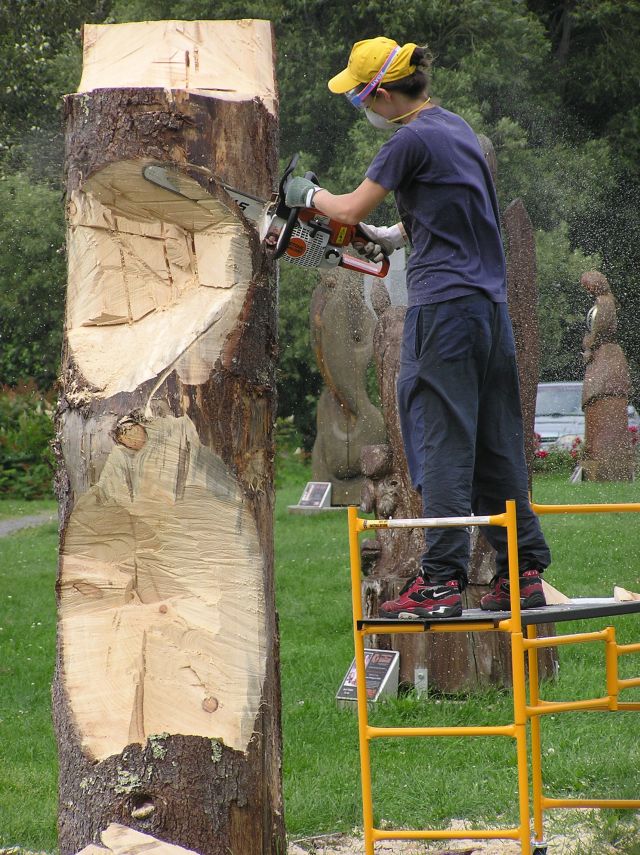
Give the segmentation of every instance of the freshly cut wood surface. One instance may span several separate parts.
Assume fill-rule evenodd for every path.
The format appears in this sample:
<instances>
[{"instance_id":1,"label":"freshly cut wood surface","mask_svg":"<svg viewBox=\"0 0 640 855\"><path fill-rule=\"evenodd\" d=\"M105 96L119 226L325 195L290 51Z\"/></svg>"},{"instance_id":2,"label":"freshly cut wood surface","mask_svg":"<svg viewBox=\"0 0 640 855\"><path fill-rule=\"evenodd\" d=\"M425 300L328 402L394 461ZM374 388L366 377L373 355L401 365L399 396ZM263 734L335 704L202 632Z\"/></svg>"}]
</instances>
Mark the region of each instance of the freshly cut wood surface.
<instances>
[{"instance_id":1,"label":"freshly cut wood surface","mask_svg":"<svg viewBox=\"0 0 640 855\"><path fill-rule=\"evenodd\" d=\"M82 192L72 192L69 207L67 329L69 346L77 365L95 393L103 397L134 389L164 370L176 370L185 384L205 383L231 329L236 325L252 275L249 227L232 199L222 190L217 198L179 169L171 172L182 195L155 185L143 177L143 170L151 161L127 160L110 164L83 183Z\"/></svg>"},{"instance_id":2,"label":"freshly cut wood surface","mask_svg":"<svg viewBox=\"0 0 640 855\"><path fill-rule=\"evenodd\" d=\"M548 605L563 604L570 603L571 599L559 590L544 580L542 583L546 601Z\"/></svg>"},{"instance_id":3,"label":"freshly cut wood surface","mask_svg":"<svg viewBox=\"0 0 640 855\"><path fill-rule=\"evenodd\" d=\"M640 601L640 593L632 592L625 589L619 586L614 586L614 599L620 602Z\"/></svg>"},{"instance_id":4,"label":"freshly cut wood surface","mask_svg":"<svg viewBox=\"0 0 640 855\"><path fill-rule=\"evenodd\" d=\"M147 834L132 829L117 823L112 823L101 835L101 839L104 846L90 845L81 850L77 855L104 855L109 852L113 855L152 855L197 855L194 851L159 840Z\"/></svg>"},{"instance_id":5,"label":"freshly cut wood surface","mask_svg":"<svg viewBox=\"0 0 640 855\"><path fill-rule=\"evenodd\" d=\"M249 100L259 97L271 112L275 113L276 89L273 71L274 62L270 21L247 19L236 21L148 21L113 25L85 24L83 32L83 72L78 93L106 87L160 87L202 92L229 100Z\"/></svg>"},{"instance_id":6,"label":"freshly cut wood surface","mask_svg":"<svg viewBox=\"0 0 640 855\"><path fill-rule=\"evenodd\" d=\"M192 421L186 416L157 418L141 428L144 442L138 450L117 443L108 457L98 483L79 498L68 525L61 561L60 588L60 629L67 691L85 751L98 761L119 752L132 742L144 743L149 734L175 733L212 737L237 750L246 751L258 711L265 671L263 568L255 522L236 483L219 457L201 444Z\"/></svg>"}]
</instances>

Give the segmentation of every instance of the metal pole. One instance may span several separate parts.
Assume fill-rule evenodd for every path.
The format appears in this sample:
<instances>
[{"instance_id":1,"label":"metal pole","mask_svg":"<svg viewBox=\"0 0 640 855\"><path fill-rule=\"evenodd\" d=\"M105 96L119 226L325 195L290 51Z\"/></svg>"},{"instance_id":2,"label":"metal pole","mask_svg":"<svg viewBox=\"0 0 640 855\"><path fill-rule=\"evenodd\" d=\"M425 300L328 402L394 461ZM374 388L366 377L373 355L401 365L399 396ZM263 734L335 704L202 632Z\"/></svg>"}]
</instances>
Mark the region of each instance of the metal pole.
<instances>
[{"instance_id":1,"label":"metal pole","mask_svg":"<svg viewBox=\"0 0 640 855\"><path fill-rule=\"evenodd\" d=\"M542 802L542 769L541 746L541 723L539 715L532 715L531 720L531 754L532 778L533 821L535 836L535 843L544 843L543 813ZM527 651L529 670L529 701L531 706L538 706L540 701L539 694L539 676L537 648L529 647ZM531 640L537 638L537 625L528 625L527 630L527 638Z\"/></svg>"},{"instance_id":2,"label":"metal pole","mask_svg":"<svg viewBox=\"0 0 640 855\"><path fill-rule=\"evenodd\" d=\"M526 728L527 721L526 704L526 690L524 668L524 650L520 606L516 505L514 500L508 500L506 504L508 556L511 609L511 646L513 685L514 719L516 730L516 739L520 817L520 836L522 855L531 855L529 797L527 739Z\"/></svg>"},{"instance_id":3,"label":"metal pole","mask_svg":"<svg viewBox=\"0 0 640 855\"><path fill-rule=\"evenodd\" d=\"M370 751L368 736L368 710L366 688L366 670L364 640L364 633L358 629L358 621L362 620L361 583L361 562L358 536L359 526L356 507L351 505L348 509L348 522L351 578L353 623L356 674L358 725L360 756L362 798L363 810L363 824L365 855L374 855L373 824L373 812L371 786Z\"/></svg>"}]
</instances>

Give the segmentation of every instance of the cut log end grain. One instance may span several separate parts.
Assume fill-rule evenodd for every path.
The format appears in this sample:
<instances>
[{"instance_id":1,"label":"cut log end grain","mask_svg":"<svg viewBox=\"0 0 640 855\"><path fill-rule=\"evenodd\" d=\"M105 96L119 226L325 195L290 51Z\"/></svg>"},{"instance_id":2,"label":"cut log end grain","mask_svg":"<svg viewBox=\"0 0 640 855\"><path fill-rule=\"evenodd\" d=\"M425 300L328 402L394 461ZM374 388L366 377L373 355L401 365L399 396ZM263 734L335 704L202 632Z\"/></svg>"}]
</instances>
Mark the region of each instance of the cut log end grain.
<instances>
[{"instance_id":1,"label":"cut log end grain","mask_svg":"<svg viewBox=\"0 0 640 855\"><path fill-rule=\"evenodd\" d=\"M104 87L106 78L110 87L143 86L185 90L223 98L230 101L251 100L258 97L271 113L275 114L277 95L273 71L274 62L271 26L268 20L245 19L226 21L151 21L104 25L85 24L83 30L83 72L78 91L85 92Z\"/></svg>"}]
</instances>

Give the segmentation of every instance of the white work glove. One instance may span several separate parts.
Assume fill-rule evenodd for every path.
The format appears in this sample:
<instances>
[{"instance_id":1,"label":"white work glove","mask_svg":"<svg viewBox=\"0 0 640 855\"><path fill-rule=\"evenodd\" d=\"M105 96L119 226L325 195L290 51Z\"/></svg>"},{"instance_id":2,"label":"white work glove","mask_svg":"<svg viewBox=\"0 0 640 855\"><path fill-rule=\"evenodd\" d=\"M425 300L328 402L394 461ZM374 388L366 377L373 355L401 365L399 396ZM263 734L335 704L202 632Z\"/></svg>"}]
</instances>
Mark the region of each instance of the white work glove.
<instances>
[{"instance_id":1,"label":"white work glove","mask_svg":"<svg viewBox=\"0 0 640 855\"><path fill-rule=\"evenodd\" d=\"M405 246L407 239L403 228L399 223L389 226L380 227L362 223L358 223L359 229L369 240L363 245L358 242L357 249L360 254L373 262L378 263L390 255L395 250Z\"/></svg>"}]
</instances>

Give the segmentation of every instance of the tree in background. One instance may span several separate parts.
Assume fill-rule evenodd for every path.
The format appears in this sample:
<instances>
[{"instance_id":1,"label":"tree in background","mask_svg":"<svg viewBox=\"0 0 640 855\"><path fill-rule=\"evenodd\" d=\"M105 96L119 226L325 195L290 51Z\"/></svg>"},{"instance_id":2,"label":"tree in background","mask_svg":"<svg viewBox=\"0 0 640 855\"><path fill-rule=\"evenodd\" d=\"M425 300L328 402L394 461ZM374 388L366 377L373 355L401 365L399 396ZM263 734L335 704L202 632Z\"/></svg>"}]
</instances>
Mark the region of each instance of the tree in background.
<instances>
[{"instance_id":1,"label":"tree in background","mask_svg":"<svg viewBox=\"0 0 640 855\"><path fill-rule=\"evenodd\" d=\"M637 88L640 60L640 0L408 0L398 7L381 0L356 0L346 8L342 0L71 0L7 1L0 10L0 74L9 82L0 95L0 116L4 128L0 143L0 177L22 171L33 182L59 186L62 145L59 130L60 95L76 88L80 65L79 27L84 20L111 22L148 19L268 17L276 22L277 70L281 94L281 152L284 160L301 149L305 167L316 171L330 190L350 189L358 183L382 139L342 99L328 93L326 81L344 65L352 42L385 33L400 41L428 42L435 58L432 90L444 106L457 112L493 140L498 156L501 205L522 196L538 233L541 303L545 333L542 380L580 377L579 342L586 303L575 272L581 264L600 264L620 304L620 339L630 362L635 387L640 393L640 328L633 322L640 308L636 272L640 267L639 159L640 97ZM313 431L312 408L320 383L308 342L308 303L314 277L282 264L281 297L280 416L292 416L310 444ZM63 275L55 265L63 231L58 225L60 239L31 266L59 294ZM51 352L47 373L24 362L24 370L46 385L56 373L59 354ZM397 216L391 199L376 213L375 222L385 222ZM59 302L50 300L50 326L61 324ZM51 205L33 212L37 225L51 219ZM33 327L34 341L43 333Z\"/></svg>"},{"instance_id":2,"label":"tree in background","mask_svg":"<svg viewBox=\"0 0 640 855\"><path fill-rule=\"evenodd\" d=\"M62 321L65 274L64 249L64 217L60 192L34 182L24 173L0 175L0 382L5 385L16 386L30 378L42 389L50 389L57 375L62 337Z\"/></svg>"},{"instance_id":3,"label":"tree in background","mask_svg":"<svg viewBox=\"0 0 640 855\"><path fill-rule=\"evenodd\" d=\"M2 130L0 137L0 383L14 387L31 380L42 390L50 390L58 374L63 321L63 298L66 275L64 252L64 218L62 184L63 142L61 124L61 96L78 82L80 67L80 26L85 21L102 19L107 4L93 0L6 0L0 6L0 124Z\"/></svg>"}]
</instances>

